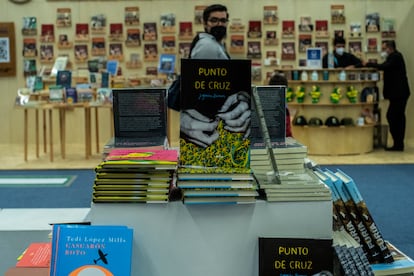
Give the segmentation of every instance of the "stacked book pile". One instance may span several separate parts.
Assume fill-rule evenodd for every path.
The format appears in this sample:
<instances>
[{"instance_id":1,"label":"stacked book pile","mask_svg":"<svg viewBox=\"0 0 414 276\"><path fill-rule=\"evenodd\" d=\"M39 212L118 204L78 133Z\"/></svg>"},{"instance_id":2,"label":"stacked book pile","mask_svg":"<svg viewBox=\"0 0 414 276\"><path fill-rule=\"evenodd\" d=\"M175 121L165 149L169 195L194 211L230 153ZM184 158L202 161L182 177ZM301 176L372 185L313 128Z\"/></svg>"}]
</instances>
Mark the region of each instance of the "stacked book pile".
<instances>
[{"instance_id":1,"label":"stacked book pile","mask_svg":"<svg viewBox=\"0 0 414 276\"><path fill-rule=\"evenodd\" d=\"M303 169L305 170L301 173L280 174L279 177L280 183L277 183L272 177L260 175L255 175L258 180L260 190L263 191L267 201L290 201L288 202L297 201L320 201L331 200L331 193L329 188L322 182L321 182L311 169Z\"/></svg>"},{"instance_id":2,"label":"stacked book pile","mask_svg":"<svg viewBox=\"0 0 414 276\"><path fill-rule=\"evenodd\" d=\"M112 202L161 203L168 202L169 193L178 162L178 154L176 150L160 150L140 148L136 149L115 149L109 152L108 156L95 168L96 174L93 189L93 203Z\"/></svg>"},{"instance_id":3,"label":"stacked book pile","mask_svg":"<svg viewBox=\"0 0 414 276\"><path fill-rule=\"evenodd\" d=\"M178 168L177 186L182 190L184 204L213 204L217 203L226 204L232 204L255 203L256 199L258 195L256 183L252 173L247 170L240 172L236 172L232 173L226 172L221 173L216 171L210 173L205 170L196 173L194 169Z\"/></svg>"},{"instance_id":4,"label":"stacked book pile","mask_svg":"<svg viewBox=\"0 0 414 276\"><path fill-rule=\"evenodd\" d=\"M270 155L273 154L277 166L277 170L282 173L282 172L303 173L305 170L305 158L307 158L307 147L291 137L287 137L284 142L272 142L272 146L271 153L264 143L252 143L250 151L250 166L255 174L265 174L273 169Z\"/></svg>"}]
</instances>

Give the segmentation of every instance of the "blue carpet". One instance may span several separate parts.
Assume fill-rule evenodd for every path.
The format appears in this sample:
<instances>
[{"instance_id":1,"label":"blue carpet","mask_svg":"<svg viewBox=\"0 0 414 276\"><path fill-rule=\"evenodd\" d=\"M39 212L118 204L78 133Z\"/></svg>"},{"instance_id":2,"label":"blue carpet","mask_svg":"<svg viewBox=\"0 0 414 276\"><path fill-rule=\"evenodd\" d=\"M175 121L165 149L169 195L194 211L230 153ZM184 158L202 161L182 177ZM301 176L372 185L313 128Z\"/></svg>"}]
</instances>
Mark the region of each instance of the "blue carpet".
<instances>
[{"instance_id":1,"label":"blue carpet","mask_svg":"<svg viewBox=\"0 0 414 276\"><path fill-rule=\"evenodd\" d=\"M94 170L89 169L87 170L14 170L6 171L0 170L0 177L16 176L27 177L51 175L65 177L74 176L70 185L46 186L42 185L34 187L21 187L21 184L14 187L9 186L5 187L0 186L0 208L90 208L92 197L93 183L95 176Z\"/></svg>"},{"instance_id":2,"label":"blue carpet","mask_svg":"<svg viewBox=\"0 0 414 276\"><path fill-rule=\"evenodd\" d=\"M356 184L384 238L389 241L406 254L414 259L414 237L413 233L414 225L413 215L414 205L414 164L391 164L386 165L328 165L330 166L321 165L321 168L327 168L333 171L339 168L352 177Z\"/></svg>"}]
</instances>

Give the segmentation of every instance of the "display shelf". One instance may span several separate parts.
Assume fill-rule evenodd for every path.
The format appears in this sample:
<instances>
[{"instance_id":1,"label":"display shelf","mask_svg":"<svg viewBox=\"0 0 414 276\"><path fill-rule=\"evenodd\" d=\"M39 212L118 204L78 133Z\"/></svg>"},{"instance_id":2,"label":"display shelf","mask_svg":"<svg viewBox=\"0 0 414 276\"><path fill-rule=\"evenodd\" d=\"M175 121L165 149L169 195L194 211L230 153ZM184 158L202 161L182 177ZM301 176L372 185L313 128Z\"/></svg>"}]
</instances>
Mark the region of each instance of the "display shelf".
<instances>
[{"instance_id":1,"label":"display shelf","mask_svg":"<svg viewBox=\"0 0 414 276\"><path fill-rule=\"evenodd\" d=\"M258 276L258 237L311 238L332 239L332 200L325 201L299 202L285 202L271 203L259 200L256 204L227 205L219 204L197 205L185 205L181 202L172 202L165 204L130 204L92 203L90 214L91 224L120 224L132 227L134 231L132 275L159 276L157 275L186 276L234 275L243 276Z\"/></svg>"},{"instance_id":2,"label":"display shelf","mask_svg":"<svg viewBox=\"0 0 414 276\"><path fill-rule=\"evenodd\" d=\"M293 125L292 129L294 137L302 143L308 146L308 153L312 155L335 155L358 154L366 153L373 150L374 127L376 123L374 114L368 121L364 118L373 114L375 107L378 106L378 100L375 96L367 102L361 102L360 97L362 90L367 87L372 87L376 86L380 78L379 72L371 68L335 69L300 69L292 69L283 71L288 78L291 78L295 75L299 75L304 71L308 73L308 80L289 80L289 86L294 93L300 87L304 89L305 95L303 102L298 102L296 97L288 104L291 114L302 115L308 121L312 118L319 118L325 123L326 119L332 116L336 117L340 121L345 118L351 118L354 122L355 126L326 127L302 126ZM314 86L318 86L321 93L319 102L313 103L310 94ZM345 94L350 86L357 90L358 92L355 102L351 102ZM340 89L341 98L338 103L333 103L330 98L331 94L334 89ZM318 73L319 80L311 80L311 73L315 71ZM363 126L357 125L357 121L362 117L365 122ZM339 75L344 71L347 77L343 80L339 80ZM321 80L324 72L326 76L327 71L329 76L326 80ZM298 73L293 74L294 70Z\"/></svg>"}]
</instances>

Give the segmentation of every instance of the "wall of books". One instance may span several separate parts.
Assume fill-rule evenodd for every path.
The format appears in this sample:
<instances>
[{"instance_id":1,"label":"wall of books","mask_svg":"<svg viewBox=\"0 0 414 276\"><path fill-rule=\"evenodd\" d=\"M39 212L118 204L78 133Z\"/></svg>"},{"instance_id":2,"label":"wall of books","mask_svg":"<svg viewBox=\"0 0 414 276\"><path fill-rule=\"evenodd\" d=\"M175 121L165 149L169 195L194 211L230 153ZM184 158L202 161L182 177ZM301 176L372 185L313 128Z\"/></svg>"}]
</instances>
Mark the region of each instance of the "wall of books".
<instances>
[{"instance_id":1,"label":"wall of books","mask_svg":"<svg viewBox=\"0 0 414 276\"><path fill-rule=\"evenodd\" d=\"M68 55L72 70L86 69L93 72L106 68L106 60L115 60L119 62L117 74L125 77L127 84L132 86L142 84L142 76L157 76L177 72L180 64L176 60L187 57L191 40L196 33L203 30L202 13L207 4L200 5L195 1L173 1L168 4L163 1L122 1L117 1L115 6L112 1L96 4L92 2L73 3L62 1L53 1L47 16L35 12L26 14L22 17L21 40L18 44L22 45L23 71L24 76L36 74L43 68L47 73L57 56ZM259 1L248 14L232 3L227 3L230 14L227 42L228 51L235 58L247 58L253 60L253 81L263 83L275 67L301 67L306 66L305 50L310 47L320 47L325 52L330 50L332 40L334 36L344 36L347 40L347 50L360 57L371 60L378 60L382 39L396 38L397 29L396 14L390 14L378 5L369 6L367 1L362 1L357 14L351 5L313 1L309 9L302 8L303 1L293 1L269 4L265 1ZM82 12L92 5L94 9L87 15ZM183 16L180 3L185 5L185 13Z\"/></svg>"},{"instance_id":2,"label":"wall of books","mask_svg":"<svg viewBox=\"0 0 414 276\"><path fill-rule=\"evenodd\" d=\"M117 62L121 85L129 86L148 85L152 79L159 79L158 85L166 85L171 72L180 72L180 58L186 57L191 40L196 33L202 31L201 14L204 7L217 1L181 0L100 1L88 0L33 0L25 4L17 4L7 1L0 11L0 16L4 22L15 22L16 73L14 77L0 78L0 89L7 92L4 100L0 105L0 109L4 116L0 116L0 122L9 129L10 135L0 137L0 143L20 142L23 136L22 129L12 127L22 122L21 116L7 116L14 111L11 102L15 101L17 89L26 86L27 76L42 74L47 75L58 57L68 56L67 69L72 70L72 77L90 77L89 70L97 70L106 69L106 61L112 60ZM253 84L267 84L267 78L274 70L302 66L306 57L305 48L318 46L329 51L334 35L343 35L347 41L347 50L368 59L376 59L380 61L379 49L382 40L394 36L397 40L397 46L403 53L407 53L414 42L412 37L403 34L409 33L414 20L410 15L413 5L411 0L398 0L398 6L393 1L349 0L336 1L330 0L303 1L299 0L263 0L255 1L254 5L248 0L233 1L225 0L219 2L228 7L230 16L226 46L233 59L251 59L253 66ZM408 72L414 70L414 63L407 57ZM407 129L407 137L414 137L414 127ZM103 134L108 131L102 128Z\"/></svg>"}]
</instances>

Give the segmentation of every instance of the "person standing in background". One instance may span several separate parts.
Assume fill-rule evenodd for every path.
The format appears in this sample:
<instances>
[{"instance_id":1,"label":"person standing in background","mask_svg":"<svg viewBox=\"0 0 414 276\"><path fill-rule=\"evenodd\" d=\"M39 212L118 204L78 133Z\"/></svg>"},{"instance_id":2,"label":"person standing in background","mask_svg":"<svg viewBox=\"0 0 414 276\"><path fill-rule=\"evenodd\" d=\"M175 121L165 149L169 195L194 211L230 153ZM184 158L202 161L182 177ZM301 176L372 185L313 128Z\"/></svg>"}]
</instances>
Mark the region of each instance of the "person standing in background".
<instances>
[{"instance_id":1,"label":"person standing in background","mask_svg":"<svg viewBox=\"0 0 414 276\"><path fill-rule=\"evenodd\" d=\"M386 116L388 123L390 132L393 139L393 147L386 147L385 149L389 151L404 151L404 141L406 125L406 119L405 112L408 99L410 95L410 90L407 76L406 67L403 55L396 49L396 44L394 40L387 40L382 42L382 49L381 56L386 60L381 64L363 61L363 66L375 68L384 72L383 87L383 97L388 100L389 104Z\"/></svg>"},{"instance_id":2,"label":"person standing in background","mask_svg":"<svg viewBox=\"0 0 414 276\"><path fill-rule=\"evenodd\" d=\"M250 132L250 97L248 93L241 91L228 97L218 112L215 119L208 118L195 109L191 109L181 110L180 119L180 131L187 140L202 147L208 147L220 137L217 128L219 120L223 120L225 125L224 128L229 131L236 132L246 132L246 138ZM230 58L224 47L224 39L226 38L229 15L226 6L218 4L214 4L207 7L203 12L203 16L204 32L197 35L193 40L191 44L189 58L192 59L206 59L229 60ZM218 60L217 64L220 64Z\"/></svg>"},{"instance_id":3,"label":"person standing in background","mask_svg":"<svg viewBox=\"0 0 414 276\"><path fill-rule=\"evenodd\" d=\"M334 44L334 48L333 53L328 53L323 56L323 62L322 60L323 68L328 68L329 66L329 56L331 55L333 59L333 67L336 68L355 68L362 67L362 61L351 53L345 52L345 46L346 42L344 38L342 37L335 37L333 44Z\"/></svg>"}]
</instances>

